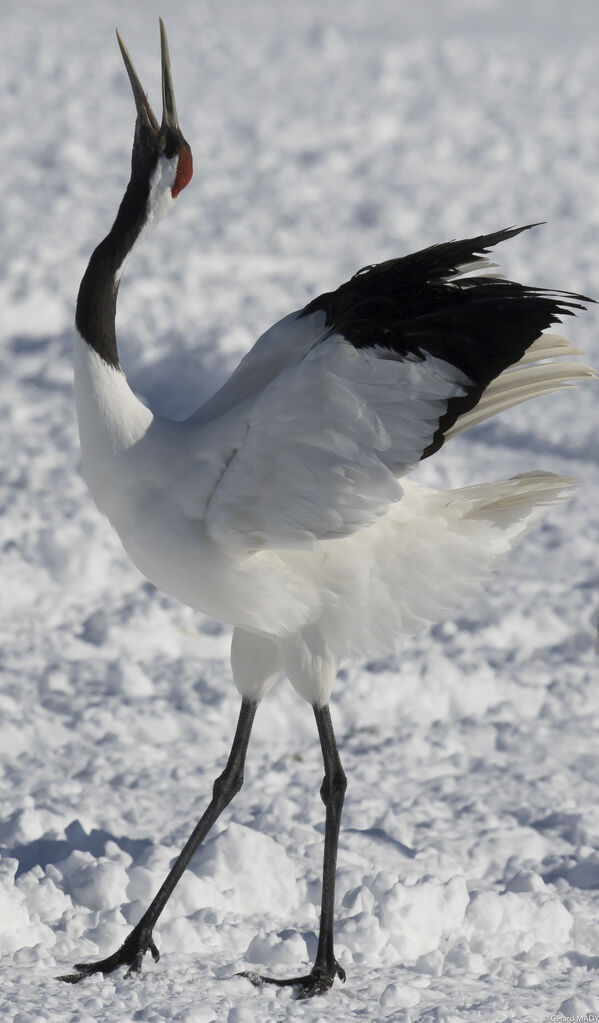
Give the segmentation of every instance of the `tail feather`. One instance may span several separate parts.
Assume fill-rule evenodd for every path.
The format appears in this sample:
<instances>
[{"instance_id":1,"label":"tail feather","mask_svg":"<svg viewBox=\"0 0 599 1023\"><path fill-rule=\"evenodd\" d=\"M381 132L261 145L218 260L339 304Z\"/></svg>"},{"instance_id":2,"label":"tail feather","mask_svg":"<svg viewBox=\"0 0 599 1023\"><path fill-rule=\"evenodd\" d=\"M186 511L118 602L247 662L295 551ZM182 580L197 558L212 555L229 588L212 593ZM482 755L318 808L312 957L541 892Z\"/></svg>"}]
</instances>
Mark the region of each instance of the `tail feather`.
<instances>
[{"instance_id":1,"label":"tail feather","mask_svg":"<svg viewBox=\"0 0 599 1023\"><path fill-rule=\"evenodd\" d=\"M550 507L564 498L575 482L572 478L534 470L506 480L485 483L449 491L440 491L423 487L409 479L402 480L405 496L368 530L343 539L343 555L328 562L327 570L345 573L342 604L330 603L322 618L331 622L326 635L344 637L339 657L345 656L348 647L360 657L393 648L399 633L415 634L427 624L439 622L451 615L461 602L480 595L507 554ZM371 544L371 559L364 564L364 572L357 570L365 540Z\"/></svg>"},{"instance_id":2,"label":"tail feather","mask_svg":"<svg viewBox=\"0 0 599 1023\"><path fill-rule=\"evenodd\" d=\"M547 360L583 353L566 339L553 334L542 334L528 349L521 359L503 372L488 385L476 406L458 418L445 434L446 439L456 435L501 412L531 399L554 392L583 380L596 377L595 371L581 363L571 361L557 362Z\"/></svg>"},{"instance_id":3,"label":"tail feather","mask_svg":"<svg viewBox=\"0 0 599 1023\"><path fill-rule=\"evenodd\" d=\"M506 533L511 545L543 515L546 508L563 500L569 490L576 485L577 479L538 470L534 470L497 482L476 485L451 492L451 498L464 508L464 518L490 522Z\"/></svg>"}]
</instances>

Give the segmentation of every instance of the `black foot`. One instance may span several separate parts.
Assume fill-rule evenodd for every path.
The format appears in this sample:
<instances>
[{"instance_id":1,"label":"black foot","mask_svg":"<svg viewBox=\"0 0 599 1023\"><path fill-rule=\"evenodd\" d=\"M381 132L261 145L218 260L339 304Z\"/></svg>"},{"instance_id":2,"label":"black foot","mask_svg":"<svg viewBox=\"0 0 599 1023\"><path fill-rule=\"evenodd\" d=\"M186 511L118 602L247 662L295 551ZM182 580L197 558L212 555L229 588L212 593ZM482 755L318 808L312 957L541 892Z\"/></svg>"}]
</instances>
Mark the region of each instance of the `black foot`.
<instances>
[{"instance_id":1,"label":"black foot","mask_svg":"<svg viewBox=\"0 0 599 1023\"><path fill-rule=\"evenodd\" d=\"M62 981L74 984L95 973L109 974L121 966L129 966L125 977L129 977L140 972L143 957L149 950L155 962L159 960L160 954L153 940L151 931L138 930L134 928L123 944L115 953L97 962L74 964L75 973L63 975L56 978Z\"/></svg>"},{"instance_id":2,"label":"black foot","mask_svg":"<svg viewBox=\"0 0 599 1023\"><path fill-rule=\"evenodd\" d=\"M314 967L310 974L300 977L280 979L264 976L253 971L246 971L237 975L247 978L255 987L260 987L264 984L273 984L279 986L289 986L294 988L294 995L298 1000L326 993L332 986L336 976L344 983L346 979L346 973L335 959L332 966L326 969Z\"/></svg>"}]
</instances>

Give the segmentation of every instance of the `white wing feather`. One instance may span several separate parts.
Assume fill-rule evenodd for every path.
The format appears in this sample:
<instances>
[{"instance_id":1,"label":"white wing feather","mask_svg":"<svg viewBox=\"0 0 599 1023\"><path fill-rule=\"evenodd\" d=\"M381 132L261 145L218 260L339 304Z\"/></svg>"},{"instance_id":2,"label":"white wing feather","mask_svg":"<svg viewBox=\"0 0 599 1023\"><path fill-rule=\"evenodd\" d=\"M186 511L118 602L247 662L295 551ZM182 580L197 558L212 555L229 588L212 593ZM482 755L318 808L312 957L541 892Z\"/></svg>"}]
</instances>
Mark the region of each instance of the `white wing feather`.
<instances>
[{"instance_id":1,"label":"white wing feather","mask_svg":"<svg viewBox=\"0 0 599 1023\"><path fill-rule=\"evenodd\" d=\"M224 413L252 396L258 394L290 363L305 355L312 347L324 339L329 331L326 325L324 312L318 311L303 317L300 311L288 315L276 323L261 335L241 361L224 385L190 417L192 422L202 422Z\"/></svg>"},{"instance_id":2,"label":"white wing feather","mask_svg":"<svg viewBox=\"0 0 599 1023\"><path fill-rule=\"evenodd\" d=\"M431 441L450 398L464 394L468 379L455 367L437 357L399 359L383 349L356 349L340 336L333 336L284 368L244 410L246 433L211 495L204 522L211 538L226 547L251 551L267 548L301 547L313 541L345 536L372 523L403 495L397 478L414 466Z\"/></svg>"}]
</instances>

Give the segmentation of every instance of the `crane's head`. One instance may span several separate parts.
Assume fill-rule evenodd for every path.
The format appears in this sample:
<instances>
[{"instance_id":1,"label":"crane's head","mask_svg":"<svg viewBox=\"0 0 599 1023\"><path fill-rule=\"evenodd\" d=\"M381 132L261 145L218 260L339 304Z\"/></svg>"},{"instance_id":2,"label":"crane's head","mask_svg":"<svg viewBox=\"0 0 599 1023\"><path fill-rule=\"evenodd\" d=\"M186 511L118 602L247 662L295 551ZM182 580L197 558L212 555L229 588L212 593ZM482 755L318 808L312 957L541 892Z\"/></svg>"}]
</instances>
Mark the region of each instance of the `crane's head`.
<instances>
[{"instance_id":1,"label":"crane's head","mask_svg":"<svg viewBox=\"0 0 599 1023\"><path fill-rule=\"evenodd\" d=\"M167 35L163 21L160 20L163 113L161 125L159 125L140 82L128 52L117 30L117 38L132 88L137 111L137 116L132 156L131 181L148 190L145 213L147 222L154 223L164 216L178 195L189 182L193 172L192 156L190 147L179 128L172 81Z\"/></svg>"}]
</instances>

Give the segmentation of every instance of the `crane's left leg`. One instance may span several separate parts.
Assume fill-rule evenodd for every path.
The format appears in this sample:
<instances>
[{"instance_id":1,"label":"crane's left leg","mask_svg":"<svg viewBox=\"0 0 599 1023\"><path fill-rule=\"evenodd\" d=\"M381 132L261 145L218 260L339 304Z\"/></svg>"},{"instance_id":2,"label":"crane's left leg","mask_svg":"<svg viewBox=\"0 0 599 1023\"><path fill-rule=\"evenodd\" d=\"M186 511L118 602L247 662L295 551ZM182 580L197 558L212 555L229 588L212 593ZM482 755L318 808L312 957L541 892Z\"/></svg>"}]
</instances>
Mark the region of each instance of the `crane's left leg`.
<instances>
[{"instance_id":1,"label":"crane's left leg","mask_svg":"<svg viewBox=\"0 0 599 1023\"><path fill-rule=\"evenodd\" d=\"M74 973L63 975L56 979L75 984L96 972L107 974L122 966L129 967L126 977L139 972L144 955L148 950L156 962L160 957L152 936L153 929L169 898L197 849L213 825L241 787L243 782L245 760L257 703L243 698L236 730L228 760L224 770L214 783L212 800L176 860L162 886L146 911L117 951L100 961L76 964Z\"/></svg>"},{"instance_id":2,"label":"crane's left leg","mask_svg":"<svg viewBox=\"0 0 599 1023\"><path fill-rule=\"evenodd\" d=\"M320 793L326 808L324 859L319 941L315 961L310 973L299 977L283 979L271 978L249 971L241 974L257 986L267 983L283 986L292 986L297 989L297 997L304 998L326 992L332 985L337 976L345 982L345 972L336 959L334 953L334 907L337 852L342 810L347 781L340 760L328 705L321 708L313 707L321 744L325 773Z\"/></svg>"}]
</instances>

